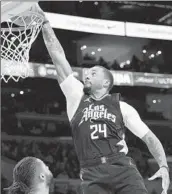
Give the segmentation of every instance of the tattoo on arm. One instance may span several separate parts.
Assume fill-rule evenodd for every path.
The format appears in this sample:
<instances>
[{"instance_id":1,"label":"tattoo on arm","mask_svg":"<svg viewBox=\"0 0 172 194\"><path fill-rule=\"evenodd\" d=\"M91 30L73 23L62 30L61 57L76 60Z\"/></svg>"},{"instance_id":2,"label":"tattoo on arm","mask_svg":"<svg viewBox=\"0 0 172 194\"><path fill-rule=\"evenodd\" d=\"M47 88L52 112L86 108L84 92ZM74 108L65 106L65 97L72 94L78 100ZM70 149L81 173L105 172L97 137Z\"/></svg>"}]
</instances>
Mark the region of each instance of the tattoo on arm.
<instances>
[{"instance_id":1,"label":"tattoo on arm","mask_svg":"<svg viewBox=\"0 0 172 194\"><path fill-rule=\"evenodd\" d=\"M166 156L162 145L158 138L156 137L152 131L149 131L142 139L146 144L147 145L150 152L153 156L157 162L159 166L159 167L164 166L168 166L167 163Z\"/></svg>"},{"instance_id":2,"label":"tattoo on arm","mask_svg":"<svg viewBox=\"0 0 172 194\"><path fill-rule=\"evenodd\" d=\"M49 22L45 24L44 24L42 29L44 41L51 57L54 57L52 56L54 51L55 52L57 53L58 52L64 56L65 58L65 54L63 49L60 43L56 37L55 33L54 32L49 23Z\"/></svg>"},{"instance_id":3,"label":"tattoo on arm","mask_svg":"<svg viewBox=\"0 0 172 194\"><path fill-rule=\"evenodd\" d=\"M49 22L48 22L44 24L42 29L43 37L44 41L50 56L56 69L58 82L60 83L64 81L72 72L72 69L66 58L65 53L60 43L56 37L56 36Z\"/></svg>"}]
</instances>

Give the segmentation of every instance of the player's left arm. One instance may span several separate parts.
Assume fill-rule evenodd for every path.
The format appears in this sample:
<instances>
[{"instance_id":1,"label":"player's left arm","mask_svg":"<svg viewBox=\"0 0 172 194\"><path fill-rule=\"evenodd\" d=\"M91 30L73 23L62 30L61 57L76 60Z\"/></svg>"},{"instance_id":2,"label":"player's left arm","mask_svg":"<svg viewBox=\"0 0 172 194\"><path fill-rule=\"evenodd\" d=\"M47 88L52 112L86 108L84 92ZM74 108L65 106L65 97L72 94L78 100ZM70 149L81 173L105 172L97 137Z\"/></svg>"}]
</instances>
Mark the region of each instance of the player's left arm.
<instances>
[{"instance_id":1,"label":"player's left arm","mask_svg":"<svg viewBox=\"0 0 172 194\"><path fill-rule=\"evenodd\" d=\"M164 193L165 194L169 186L170 181L169 180L169 170L167 162L165 153L162 145L158 138L155 135L141 119L138 113L133 107L128 104L124 102L120 102L120 106L123 117L124 122L126 127L134 134L145 142L150 152L153 156L157 162L160 168L155 174L155 175L150 178L149 180L154 180L155 178L162 177L163 181L162 180L162 185Z\"/></svg>"}]
</instances>

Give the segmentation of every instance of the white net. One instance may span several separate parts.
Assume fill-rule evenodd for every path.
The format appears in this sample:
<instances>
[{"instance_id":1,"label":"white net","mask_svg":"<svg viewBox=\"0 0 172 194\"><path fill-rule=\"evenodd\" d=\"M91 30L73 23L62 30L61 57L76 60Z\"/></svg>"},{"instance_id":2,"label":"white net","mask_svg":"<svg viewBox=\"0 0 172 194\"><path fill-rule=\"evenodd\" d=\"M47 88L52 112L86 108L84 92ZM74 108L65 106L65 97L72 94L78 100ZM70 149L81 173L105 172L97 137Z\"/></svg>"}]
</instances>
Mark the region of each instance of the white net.
<instances>
[{"instance_id":1,"label":"white net","mask_svg":"<svg viewBox=\"0 0 172 194\"><path fill-rule=\"evenodd\" d=\"M42 27L42 26L44 19L41 15L38 14L33 12L28 11L23 14L14 17L10 19L10 20L6 22L7 27L5 28L1 28L1 79L3 79L6 83L10 78L17 82L20 78L25 78L29 76L31 70L29 66L29 52L32 44L35 40ZM8 78L6 78L6 75L8 75Z\"/></svg>"}]
</instances>

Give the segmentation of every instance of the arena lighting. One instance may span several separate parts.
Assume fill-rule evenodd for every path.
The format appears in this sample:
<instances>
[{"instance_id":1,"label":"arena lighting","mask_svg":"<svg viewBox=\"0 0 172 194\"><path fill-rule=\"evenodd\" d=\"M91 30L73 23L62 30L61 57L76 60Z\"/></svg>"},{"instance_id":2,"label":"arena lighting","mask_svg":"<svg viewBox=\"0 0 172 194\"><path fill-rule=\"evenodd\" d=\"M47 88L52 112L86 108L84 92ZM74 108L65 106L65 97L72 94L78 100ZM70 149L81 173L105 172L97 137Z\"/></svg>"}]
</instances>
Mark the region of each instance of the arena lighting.
<instances>
[{"instance_id":1,"label":"arena lighting","mask_svg":"<svg viewBox=\"0 0 172 194\"><path fill-rule=\"evenodd\" d=\"M97 50L98 52L102 52L100 51L103 49L99 48Z\"/></svg>"},{"instance_id":2,"label":"arena lighting","mask_svg":"<svg viewBox=\"0 0 172 194\"><path fill-rule=\"evenodd\" d=\"M130 64L130 60L127 60L126 63L127 64L129 65Z\"/></svg>"},{"instance_id":3,"label":"arena lighting","mask_svg":"<svg viewBox=\"0 0 172 194\"><path fill-rule=\"evenodd\" d=\"M23 95L24 93L24 91L20 91L20 94Z\"/></svg>"},{"instance_id":4,"label":"arena lighting","mask_svg":"<svg viewBox=\"0 0 172 194\"><path fill-rule=\"evenodd\" d=\"M123 62L120 64L120 68L123 68L125 66L125 62Z\"/></svg>"},{"instance_id":5,"label":"arena lighting","mask_svg":"<svg viewBox=\"0 0 172 194\"><path fill-rule=\"evenodd\" d=\"M159 50L157 53L157 55L163 54L161 53L163 52Z\"/></svg>"},{"instance_id":6,"label":"arena lighting","mask_svg":"<svg viewBox=\"0 0 172 194\"><path fill-rule=\"evenodd\" d=\"M156 55L152 54L151 53L150 58L154 58L155 56Z\"/></svg>"},{"instance_id":7,"label":"arena lighting","mask_svg":"<svg viewBox=\"0 0 172 194\"><path fill-rule=\"evenodd\" d=\"M15 97L15 94L13 93L12 92L11 97Z\"/></svg>"},{"instance_id":8,"label":"arena lighting","mask_svg":"<svg viewBox=\"0 0 172 194\"><path fill-rule=\"evenodd\" d=\"M147 51L144 49L142 52L145 54Z\"/></svg>"},{"instance_id":9,"label":"arena lighting","mask_svg":"<svg viewBox=\"0 0 172 194\"><path fill-rule=\"evenodd\" d=\"M153 100L153 103L156 103L156 100Z\"/></svg>"},{"instance_id":10,"label":"arena lighting","mask_svg":"<svg viewBox=\"0 0 172 194\"><path fill-rule=\"evenodd\" d=\"M85 46L84 44L83 47L82 45L80 49L83 50L87 48L86 44Z\"/></svg>"},{"instance_id":11,"label":"arena lighting","mask_svg":"<svg viewBox=\"0 0 172 194\"><path fill-rule=\"evenodd\" d=\"M91 52L92 55L96 55L95 54L94 50L93 52Z\"/></svg>"}]
</instances>

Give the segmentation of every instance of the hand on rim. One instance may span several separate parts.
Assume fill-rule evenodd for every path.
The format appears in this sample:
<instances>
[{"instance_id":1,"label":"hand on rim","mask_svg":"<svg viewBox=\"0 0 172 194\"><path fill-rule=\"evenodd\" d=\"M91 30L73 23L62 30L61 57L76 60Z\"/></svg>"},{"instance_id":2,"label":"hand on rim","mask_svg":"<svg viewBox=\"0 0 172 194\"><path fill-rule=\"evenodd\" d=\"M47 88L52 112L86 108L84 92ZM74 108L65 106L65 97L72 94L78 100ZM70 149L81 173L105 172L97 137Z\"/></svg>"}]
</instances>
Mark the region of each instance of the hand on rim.
<instances>
[{"instance_id":1,"label":"hand on rim","mask_svg":"<svg viewBox=\"0 0 172 194\"><path fill-rule=\"evenodd\" d=\"M41 15L45 18L45 14L43 10L41 9L38 3L36 3L31 7L31 11L33 11Z\"/></svg>"}]
</instances>

